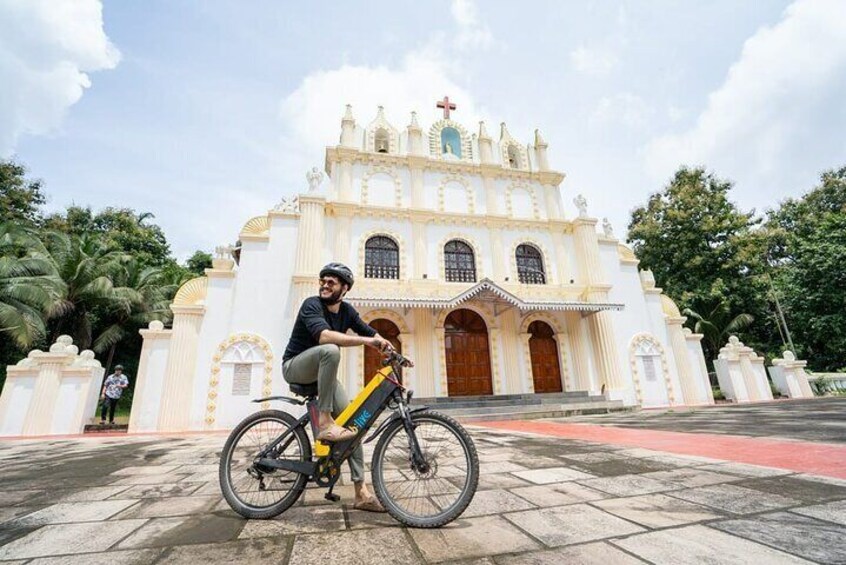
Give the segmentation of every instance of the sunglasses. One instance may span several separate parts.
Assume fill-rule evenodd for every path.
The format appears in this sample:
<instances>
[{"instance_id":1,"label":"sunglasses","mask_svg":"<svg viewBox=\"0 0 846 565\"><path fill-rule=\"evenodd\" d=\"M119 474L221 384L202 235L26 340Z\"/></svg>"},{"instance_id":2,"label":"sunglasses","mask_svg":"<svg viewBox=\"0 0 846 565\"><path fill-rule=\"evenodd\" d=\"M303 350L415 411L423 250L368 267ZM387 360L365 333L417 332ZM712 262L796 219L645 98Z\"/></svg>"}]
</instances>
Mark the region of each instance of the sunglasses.
<instances>
[{"instance_id":1,"label":"sunglasses","mask_svg":"<svg viewBox=\"0 0 846 565\"><path fill-rule=\"evenodd\" d=\"M331 288L333 288L341 285L341 283L335 280L331 279L319 279L318 282L321 287L325 286Z\"/></svg>"}]
</instances>

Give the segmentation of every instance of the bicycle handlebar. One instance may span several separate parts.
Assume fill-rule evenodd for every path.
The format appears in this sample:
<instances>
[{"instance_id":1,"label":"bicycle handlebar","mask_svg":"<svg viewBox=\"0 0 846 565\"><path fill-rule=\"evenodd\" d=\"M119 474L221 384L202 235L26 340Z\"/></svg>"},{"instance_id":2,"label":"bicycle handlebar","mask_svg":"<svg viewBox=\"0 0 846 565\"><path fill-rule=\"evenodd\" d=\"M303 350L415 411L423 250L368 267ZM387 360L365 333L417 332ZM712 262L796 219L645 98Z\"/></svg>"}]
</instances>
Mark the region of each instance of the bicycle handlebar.
<instances>
[{"instance_id":1,"label":"bicycle handlebar","mask_svg":"<svg viewBox=\"0 0 846 565\"><path fill-rule=\"evenodd\" d=\"M395 363L403 367L408 367L412 365L412 361L406 357L394 350L391 350L384 358L382 362L383 366L387 366L389 364L393 364Z\"/></svg>"}]
</instances>

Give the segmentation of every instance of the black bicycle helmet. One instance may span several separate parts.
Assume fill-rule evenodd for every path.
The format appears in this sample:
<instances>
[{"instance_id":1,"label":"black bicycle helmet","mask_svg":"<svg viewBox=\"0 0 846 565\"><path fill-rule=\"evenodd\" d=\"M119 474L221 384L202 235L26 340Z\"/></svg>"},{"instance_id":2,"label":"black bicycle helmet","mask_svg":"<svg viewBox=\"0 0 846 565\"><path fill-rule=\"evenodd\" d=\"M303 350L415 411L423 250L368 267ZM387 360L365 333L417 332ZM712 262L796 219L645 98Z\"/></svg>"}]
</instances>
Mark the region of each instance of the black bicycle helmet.
<instances>
[{"instance_id":1,"label":"black bicycle helmet","mask_svg":"<svg viewBox=\"0 0 846 565\"><path fill-rule=\"evenodd\" d=\"M354 282L354 277L352 271L344 264L336 262L332 262L324 266L318 275L322 278L328 275L335 276L340 280L348 285L349 289L352 289Z\"/></svg>"}]
</instances>

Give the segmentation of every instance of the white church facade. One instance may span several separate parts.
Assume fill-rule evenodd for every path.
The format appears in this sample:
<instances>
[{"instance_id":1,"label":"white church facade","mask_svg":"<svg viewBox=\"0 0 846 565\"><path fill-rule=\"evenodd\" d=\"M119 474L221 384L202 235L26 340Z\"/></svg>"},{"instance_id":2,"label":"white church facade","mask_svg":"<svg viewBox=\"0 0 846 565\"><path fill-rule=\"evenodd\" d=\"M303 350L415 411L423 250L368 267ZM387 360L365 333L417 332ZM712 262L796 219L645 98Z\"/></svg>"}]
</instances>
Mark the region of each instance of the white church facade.
<instances>
[{"instance_id":1,"label":"white church facade","mask_svg":"<svg viewBox=\"0 0 846 565\"><path fill-rule=\"evenodd\" d=\"M281 357L301 301L317 291L317 274L323 264L336 260L350 265L357 278L348 299L367 321L417 363L406 376L417 397L521 394L584 390L643 407L709 404L713 401L699 336L682 327L684 320L675 304L658 289L649 271L639 271L635 254L615 238L607 221L599 232L582 196L562 198L564 174L549 168L546 143L537 131L529 146L516 142L503 123L498 141L490 137L483 122L474 135L448 116L453 106L444 99L444 116L424 131L413 112L408 126L401 130L387 121L381 108L367 126L357 124L349 106L342 120L340 144L326 148L327 183L315 168L308 175L310 190L245 223L235 250L222 249L211 270L182 286L174 300L172 329L155 322L145 331L130 423L130 432L226 429L260 406L250 400L289 391L281 373ZM344 349L339 378L353 396L375 370L376 358L362 348Z\"/></svg>"}]
</instances>

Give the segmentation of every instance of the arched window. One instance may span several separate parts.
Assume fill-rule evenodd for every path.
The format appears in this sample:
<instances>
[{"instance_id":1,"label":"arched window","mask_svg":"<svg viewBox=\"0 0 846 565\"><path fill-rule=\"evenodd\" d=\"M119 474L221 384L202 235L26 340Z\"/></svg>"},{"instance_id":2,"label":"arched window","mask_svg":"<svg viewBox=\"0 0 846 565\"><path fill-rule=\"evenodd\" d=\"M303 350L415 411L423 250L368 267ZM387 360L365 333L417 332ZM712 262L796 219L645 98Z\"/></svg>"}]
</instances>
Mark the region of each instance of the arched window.
<instances>
[{"instance_id":1,"label":"arched window","mask_svg":"<svg viewBox=\"0 0 846 565\"><path fill-rule=\"evenodd\" d=\"M509 167L517 169L521 166L520 162L520 158L519 151L514 144L509 144L507 149L508 163Z\"/></svg>"},{"instance_id":2,"label":"arched window","mask_svg":"<svg viewBox=\"0 0 846 565\"><path fill-rule=\"evenodd\" d=\"M475 260L472 248L465 242L458 240L451 240L444 246L445 266L445 276L447 281L452 282L476 282L476 277Z\"/></svg>"},{"instance_id":3,"label":"arched window","mask_svg":"<svg viewBox=\"0 0 846 565\"><path fill-rule=\"evenodd\" d=\"M365 278L392 279L399 279L399 251L397 243L391 238L384 236L375 236L368 239L365 244Z\"/></svg>"},{"instance_id":4,"label":"arched window","mask_svg":"<svg viewBox=\"0 0 846 565\"><path fill-rule=\"evenodd\" d=\"M388 131L384 128L380 128L376 130L374 138L374 147L376 152L381 153L389 153L390 142L389 135Z\"/></svg>"},{"instance_id":5,"label":"arched window","mask_svg":"<svg viewBox=\"0 0 846 565\"><path fill-rule=\"evenodd\" d=\"M519 282L525 284L544 284L546 283L542 257L540 251L534 246L527 244L519 244L516 250L516 259Z\"/></svg>"},{"instance_id":6,"label":"arched window","mask_svg":"<svg viewBox=\"0 0 846 565\"><path fill-rule=\"evenodd\" d=\"M453 155L458 158L462 158L461 141L461 137L459 132L457 129L448 126L443 128L441 131L441 155Z\"/></svg>"}]
</instances>

